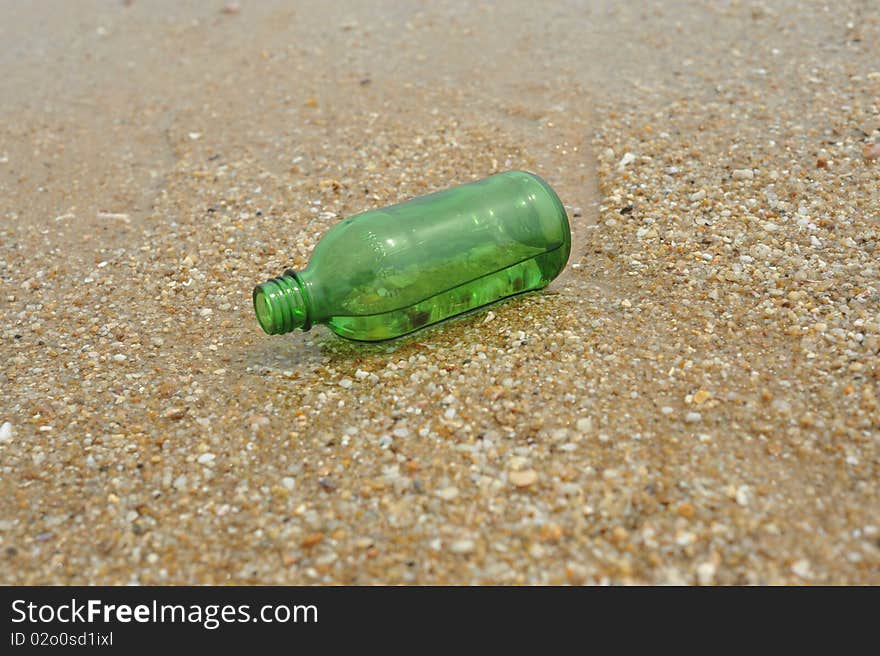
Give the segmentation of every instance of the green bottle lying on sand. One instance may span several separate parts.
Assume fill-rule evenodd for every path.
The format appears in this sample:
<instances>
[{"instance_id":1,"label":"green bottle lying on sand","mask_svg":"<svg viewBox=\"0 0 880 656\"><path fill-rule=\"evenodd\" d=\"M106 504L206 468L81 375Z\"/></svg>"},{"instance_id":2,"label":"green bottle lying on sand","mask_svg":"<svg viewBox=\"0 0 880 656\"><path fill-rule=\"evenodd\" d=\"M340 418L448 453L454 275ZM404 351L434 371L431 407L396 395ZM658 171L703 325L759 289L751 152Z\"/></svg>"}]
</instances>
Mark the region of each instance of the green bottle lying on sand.
<instances>
[{"instance_id":1,"label":"green bottle lying on sand","mask_svg":"<svg viewBox=\"0 0 880 656\"><path fill-rule=\"evenodd\" d=\"M253 306L262 329L269 334L280 334L322 323L344 338L361 341L388 340L514 295L544 287L562 271L570 255L570 228L563 205L549 185L537 175L520 171L508 171L488 178L346 218L329 230L315 247L308 266L299 272L291 270L254 288Z\"/></svg>"}]
</instances>

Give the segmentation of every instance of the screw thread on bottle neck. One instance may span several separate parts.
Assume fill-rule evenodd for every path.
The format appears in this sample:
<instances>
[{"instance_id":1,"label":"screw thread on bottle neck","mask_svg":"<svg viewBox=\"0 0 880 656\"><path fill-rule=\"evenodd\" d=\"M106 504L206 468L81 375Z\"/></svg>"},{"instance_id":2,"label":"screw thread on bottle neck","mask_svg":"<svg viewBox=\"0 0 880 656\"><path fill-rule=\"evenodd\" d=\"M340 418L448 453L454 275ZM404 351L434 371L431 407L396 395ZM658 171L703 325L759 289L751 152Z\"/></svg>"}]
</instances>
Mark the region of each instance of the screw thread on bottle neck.
<instances>
[{"instance_id":1,"label":"screw thread on bottle neck","mask_svg":"<svg viewBox=\"0 0 880 656\"><path fill-rule=\"evenodd\" d=\"M281 334L290 332L299 328L306 332L311 326L311 319L309 315L308 300L304 293L297 273L289 269L280 277L271 279L266 282L255 287L253 293L253 302L258 321L263 329L268 334Z\"/></svg>"}]
</instances>

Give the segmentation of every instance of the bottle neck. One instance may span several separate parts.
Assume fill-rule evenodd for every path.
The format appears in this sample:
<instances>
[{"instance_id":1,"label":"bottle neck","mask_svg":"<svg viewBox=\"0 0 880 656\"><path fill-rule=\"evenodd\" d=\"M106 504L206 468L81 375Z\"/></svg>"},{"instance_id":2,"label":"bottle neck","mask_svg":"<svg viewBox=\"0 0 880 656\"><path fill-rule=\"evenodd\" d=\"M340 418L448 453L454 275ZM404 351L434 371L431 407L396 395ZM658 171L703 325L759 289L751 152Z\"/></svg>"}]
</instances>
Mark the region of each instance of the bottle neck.
<instances>
[{"instance_id":1,"label":"bottle neck","mask_svg":"<svg viewBox=\"0 0 880 656\"><path fill-rule=\"evenodd\" d=\"M298 272L289 269L280 277L274 278L254 288L253 295L254 308L260 325L267 334L283 334L297 329L310 330L312 323L312 314L308 295Z\"/></svg>"}]
</instances>

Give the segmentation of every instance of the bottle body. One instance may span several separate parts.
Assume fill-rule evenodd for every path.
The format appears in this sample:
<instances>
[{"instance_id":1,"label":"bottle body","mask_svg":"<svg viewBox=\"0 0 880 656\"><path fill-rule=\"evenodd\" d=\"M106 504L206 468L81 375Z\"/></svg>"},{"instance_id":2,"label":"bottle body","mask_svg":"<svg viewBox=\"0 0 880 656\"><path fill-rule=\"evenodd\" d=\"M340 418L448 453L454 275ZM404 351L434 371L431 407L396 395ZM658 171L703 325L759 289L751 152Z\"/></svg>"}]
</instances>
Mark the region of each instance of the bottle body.
<instances>
[{"instance_id":1,"label":"bottle body","mask_svg":"<svg viewBox=\"0 0 880 656\"><path fill-rule=\"evenodd\" d=\"M254 293L255 310L263 329L272 334L323 323L344 338L367 341L391 339L512 295L544 287L562 271L570 253L570 231L565 211L556 193L536 175L519 171L508 172L342 220L319 241L305 270L292 272L257 287Z\"/></svg>"}]
</instances>

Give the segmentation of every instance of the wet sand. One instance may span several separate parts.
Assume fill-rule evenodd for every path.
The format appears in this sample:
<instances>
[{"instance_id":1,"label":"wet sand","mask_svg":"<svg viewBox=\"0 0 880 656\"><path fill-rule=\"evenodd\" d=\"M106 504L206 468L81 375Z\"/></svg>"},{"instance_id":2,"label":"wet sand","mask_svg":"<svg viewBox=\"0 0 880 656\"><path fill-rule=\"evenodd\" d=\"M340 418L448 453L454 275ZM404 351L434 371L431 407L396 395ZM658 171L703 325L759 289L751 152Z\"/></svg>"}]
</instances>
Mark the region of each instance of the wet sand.
<instances>
[{"instance_id":1,"label":"wet sand","mask_svg":"<svg viewBox=\"0 0 880 656\"><path fill-rule=\"evenodd\" d=\"M90 2L32 5L2 0L0 12L0 353L0 583L423 583L522 583L880 584L880 241L880 46L880 12L861 2L729 2L498 4L465 3ZM340 218L511 168L530 169L550 181L568 208L575 246L567 271L549 288L390 343L368 346L345 342L323 328L274 338L261 333L249 304L252 285L306 263L316 240Z\"/></svg>"}]
</instances>

